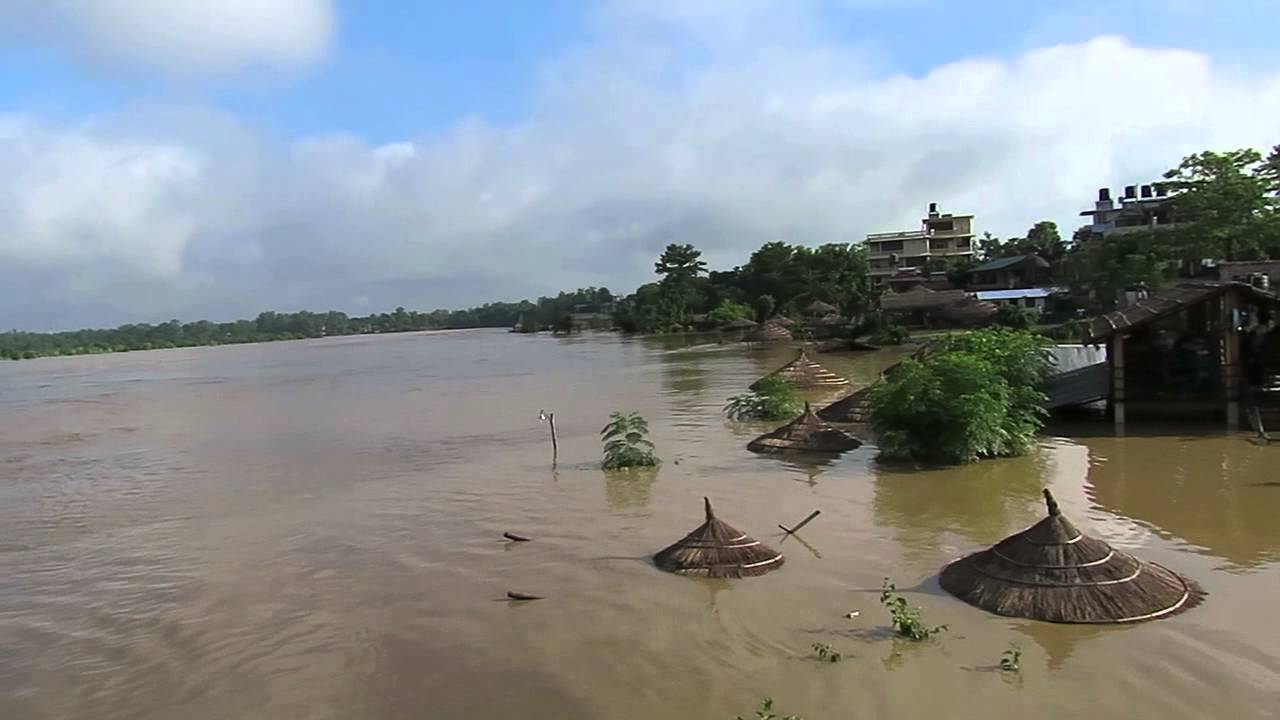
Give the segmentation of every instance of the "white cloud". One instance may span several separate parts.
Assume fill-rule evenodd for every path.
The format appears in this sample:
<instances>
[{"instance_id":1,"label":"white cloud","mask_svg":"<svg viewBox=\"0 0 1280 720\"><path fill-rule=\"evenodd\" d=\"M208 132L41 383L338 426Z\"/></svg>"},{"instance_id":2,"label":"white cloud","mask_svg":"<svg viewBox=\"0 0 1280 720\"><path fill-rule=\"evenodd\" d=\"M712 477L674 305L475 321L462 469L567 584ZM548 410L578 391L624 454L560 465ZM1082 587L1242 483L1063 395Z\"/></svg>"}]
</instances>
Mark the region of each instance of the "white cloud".
<instances>
[{"instance_id":1,"label":"white cloud","mask_svg":"<svg viewBox=\"0 0 1280 720\"><path fill-rule=\"evenodd\" d=\"M20 38L43 40L90 61L112 67L125 66L140 67L170 76L184 77L241 71L252 68L293 68L315 62L325 55L335 30L336 14L332 0L43 0L39 2L17 2L0 9L0 28L11 27Z\"/></svg>"},{"instance_id":2,"label":"white cloud","mask_svg":"<svg viewBox=\"0 0 1280 720\"><path fill-rule=\"evenodd\" d=\"M973 59L942 66L921 77L869 75L853 51L821 46L774 48L691 66L676 61L658 45L612 36L549 67L536 110L526 123L504 128L469 119L442 133L377 146L350 134L303 139L281 146L226 117L199 113L131 113L78 126L57 126L27 118L0 124L0 225L11 231L0 241L0 269L14 280L0 287L0 325L61 324L248 314L264 309L456 306L590 284L627 290L650 278L653 258L667 242L692 242L705 250L714 267L739 263L763 241L854 242L867 232L912 227L928 202L977 214L978 228L1008 236L1048 217L1070 233L1099 188L1149 180L1190 152L1209 147L1268 146L1280 141L1271 118L1280 117L1280 73L1272 67L1241 75L1221 70L1202 54L1135 47L1116 37L1038 49L1009 61Z\"/></svg>"}]
</instances>

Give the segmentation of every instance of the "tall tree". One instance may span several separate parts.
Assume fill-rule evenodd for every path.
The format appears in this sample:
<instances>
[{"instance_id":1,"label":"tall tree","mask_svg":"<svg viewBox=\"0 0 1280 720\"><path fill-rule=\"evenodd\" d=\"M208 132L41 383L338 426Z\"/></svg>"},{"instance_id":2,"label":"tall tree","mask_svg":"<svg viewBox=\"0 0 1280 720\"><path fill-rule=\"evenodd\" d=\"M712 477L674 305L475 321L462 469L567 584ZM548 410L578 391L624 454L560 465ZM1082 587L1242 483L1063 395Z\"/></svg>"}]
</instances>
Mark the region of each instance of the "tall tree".
<instances>
[{"instance_id":1,"label":"tall tree","mask_svg":"<svg viewBox=\"0 0 1280 720\"><path fill-rule=\"evenodd\" d=\"M1164 174L1167 184L1175 191L1169 202L1178 227L1173 237L1181 260L1211 258L1231 260L1254 254L1276 231L1276 197L1272 175L1276 168L1270 161L1265 163L1260 153L1252 149L1238 149L1224 152L1205 151L1188 156L1177 166Z\"/></svg>"},{"instance_id":2,"label":"tall tree","mask_svg":"<svg viewBox=\"0 0 1280 720\"><path fill-rule=\"evenodd\" d=\"M664 280L684 281L693 279L703 273L706 268L706 263L701 260L701 252L690 244L669 244L655 264L655 272L663 276Z\"/></svg>"}]
</instances>

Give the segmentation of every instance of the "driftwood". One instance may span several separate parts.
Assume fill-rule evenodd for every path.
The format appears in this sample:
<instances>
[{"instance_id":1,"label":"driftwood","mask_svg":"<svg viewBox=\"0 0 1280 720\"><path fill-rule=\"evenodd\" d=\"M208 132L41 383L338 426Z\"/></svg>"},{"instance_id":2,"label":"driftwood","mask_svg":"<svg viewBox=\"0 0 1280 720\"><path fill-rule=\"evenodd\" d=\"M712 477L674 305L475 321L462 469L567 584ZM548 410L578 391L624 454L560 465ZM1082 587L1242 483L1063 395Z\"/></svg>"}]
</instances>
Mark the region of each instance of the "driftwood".
<instances>
[{"instance_id":1,"label":"driftwood","mask_svg":"<svg viewBox=\"0 0 1280 720\"><path fill-rule=\"evenodd\" d=\"M819 510L815 510L793 528L788 528L780 524L777 526L788 534L792 534L800 530L804 526L819 515L821 511Z\"/></svg>"},{"instance_id":2,"label":"driftwood","mask_svg":"<svg viewBox=\"0 0 1280 720\"><path fill-rule=\"evenodd\" d=\"M508 591L507 596L509 600L527 601L544 599L544 597L530 594L512 591Z\"/></svg>"},{"instance_id":3,"label":"driftwood","mask_svg":"<svg viewBox=\"0 0 1280 720\"><path fill-rule=\"evenodd\" d=\"M510 532L504 532L503 537L509 540L517 542L527 542L532 540L532 538L515 534Z\"/></svg>"}]
</instances>

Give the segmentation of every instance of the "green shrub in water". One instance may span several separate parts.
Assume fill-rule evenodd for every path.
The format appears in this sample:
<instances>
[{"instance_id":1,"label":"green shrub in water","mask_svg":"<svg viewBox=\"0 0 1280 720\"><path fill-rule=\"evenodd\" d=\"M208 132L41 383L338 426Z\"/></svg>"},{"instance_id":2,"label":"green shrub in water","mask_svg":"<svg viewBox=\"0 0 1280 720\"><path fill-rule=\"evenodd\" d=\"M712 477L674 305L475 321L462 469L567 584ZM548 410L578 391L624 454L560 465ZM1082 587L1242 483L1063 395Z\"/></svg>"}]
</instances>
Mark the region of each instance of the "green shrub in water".
<instances>
[{"instance_id":1,"label":"green shrub in water","mask_svg":"<svg viewBox=\"0 0 1280 720\"><path fill-rule=\"evenodd\" d=\"M758 382L756 390L729 398L723 410L730 419L739 421L750 420L782 420L794 418L802 410L802 400L793 386L779 378L769 377Z\"/></svg>"},{"instance_id":2,"label":"green shrub in water","mask_svg":"<svg viewBox=\"0 0 1280 720\"><path fill-rule=\"evenodd\" d=\"M930 628L923 622L921 609L908 604L906 599L896 594L896 586L886 577L883 583L880 601L889 611L893 628L897 635L915 641L925 640L936 634L947 630L947 625L941 625Z\"/></svg>"},{"instance_id":3,"label":"green shrub in water","mask_svg":"<svg viewBox=\"0 0 1280 720\"><path fill-rule=\"evenodd\" d=\"M1012 456L1026 453L1032 446L1045 416L1039 384L1051 364L1046 348L1047 340L1031 332L995 329L946 336L932 343L919 359L905 360L871 392L872 424L878 436L881 454L890 459L912 459L950 463L968 462L987 457Z\"/></svg>"},{"instance_id":4,"label":"green shrub in water","mask_svg":"<svg viewBox=\"0 0 1280 720\"><path fill-rule=\"evenodd\" d=\"M601 431L604 459L602 466L604 470L657 466L660 462L654 453L654 444L647 439L648 431L647 421L637 413L623 413L615 411L611 413L609 422Z\"/></svg>"},{"instance_id":5,"label":"green shrub in water","mask_svg":"<svg viewBox=\"0 0 1280 720\"><path fill-rule=\"evenodd\" d=\"M761 702L755 713L755 720L804 720L800 716L792 715L782 716L772 712L773 702L772 698L766 697ZM736 720L745 720L742 716L738 715Z\"/></svg>"}]
</instances>

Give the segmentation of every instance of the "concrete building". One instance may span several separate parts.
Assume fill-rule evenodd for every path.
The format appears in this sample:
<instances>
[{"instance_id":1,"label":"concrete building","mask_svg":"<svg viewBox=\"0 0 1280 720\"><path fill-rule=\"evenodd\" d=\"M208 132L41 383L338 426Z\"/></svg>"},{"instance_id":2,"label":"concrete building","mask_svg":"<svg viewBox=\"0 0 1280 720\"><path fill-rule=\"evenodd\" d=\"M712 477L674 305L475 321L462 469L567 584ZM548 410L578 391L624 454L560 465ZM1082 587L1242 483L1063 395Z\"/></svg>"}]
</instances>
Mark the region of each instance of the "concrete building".
<instances>
[{"instance_id":1,"label":"concrete building","mask_svg":"<svg viewBox=\"0 0 1280 720\"><path fill-rule=\"evenodd\" d=\"M1171 198L1168 185L1163 182L1139 186L1126 186L1118 203L1112 200L1110 188L1099 188L1095 209L1081 212L1081 216L1092 218L1090 225L1094 237L1103 237L1114 234L1171 227L1175 222L1168 202Z\"/></svg>"},{"instance_id":2,"label":"concrete building","mask_svg":"<svg viewBox=\"0 0 1280 720\"><path fill-rule=\"evenodd\" d=\"M917 268L923 269L932 258L954 259L973 258L973 215L940 214L936 203L930 203L927 216L923 218L919 229L906 231L868 234L864 242L867 250L872 280L879 286L900 270Z\"/></svg>"}]
</instances>

